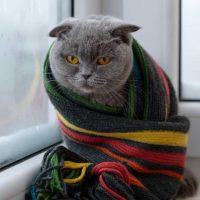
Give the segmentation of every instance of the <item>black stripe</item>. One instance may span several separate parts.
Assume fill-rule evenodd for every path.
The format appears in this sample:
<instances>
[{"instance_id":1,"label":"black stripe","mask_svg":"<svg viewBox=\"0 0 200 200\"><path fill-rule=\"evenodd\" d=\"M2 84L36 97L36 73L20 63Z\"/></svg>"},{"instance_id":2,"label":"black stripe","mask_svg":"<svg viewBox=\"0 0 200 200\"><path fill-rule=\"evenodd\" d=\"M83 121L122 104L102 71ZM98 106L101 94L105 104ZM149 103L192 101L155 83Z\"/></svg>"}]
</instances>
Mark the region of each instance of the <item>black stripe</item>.
<instances>
[{"instance_id":1,"label":"black stripe","mask_svg":"<svg viewBox=\"0 0 200 200\"><path fill-rule=\"evenodd\" d=\"M176 116L170 119L166 122L146 121L129 119L124 117L119 117L102 113L87 109L72 102L66 99L66 102L64 103L57 98L50 96L52 102L59 112L71 123L78 127L91 130L103 132L115 132L144 131L146 130L151 131L155 130L160 131L164 130L165 131L170 131L187 132L189 127L189 121L186 117L180 116ZM59 106L62 102L62 108Z\"/></svg>"},{"instance_id":2,"label":"black stripe","mask_svg":"<svg viewBox=\"0 0 200 200\"><path fill-rule=\"evenodd\" d=\"M146 188L148 188L148 192L138 187L134 186L132 186L133 190L135 191L135 195L136 199L147 200L167 200L172 199L172 196L177 192L177 188L179 188L180 183L179 181L169 177L162 175L145 175L141 178L141 182L145 183Z\"/></svg>"}]
</instances>

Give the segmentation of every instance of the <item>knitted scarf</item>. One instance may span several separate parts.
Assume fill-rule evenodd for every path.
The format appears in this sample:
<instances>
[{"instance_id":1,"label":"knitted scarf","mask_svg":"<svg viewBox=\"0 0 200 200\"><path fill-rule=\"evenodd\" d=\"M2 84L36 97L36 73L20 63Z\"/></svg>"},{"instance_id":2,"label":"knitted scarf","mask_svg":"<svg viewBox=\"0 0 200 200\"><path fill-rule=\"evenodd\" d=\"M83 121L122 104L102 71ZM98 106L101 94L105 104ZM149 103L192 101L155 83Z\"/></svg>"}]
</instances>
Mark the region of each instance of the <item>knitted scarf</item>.
<instances>
[{"instance_id":1,"label":"knitted scarf","mask_svg":"<svg viewBox=\"0 0 200 200\"><path fill-rule=\"evenodd\" d=\"M187 142L187 132L189 128L189 122L187 118L177 115L177 104L174 90L170 81L160 67L144 49L140 46L135 39L132 46L134 57L133 69L127 84L128 91L127 104L124 108L99 104L91 101L59 85L54 78L50 68L48 53L44 65L44 71L43 75L45 87L49 97L57 112L58 120L60 126L66 143L69 149L98 167L90 173L99 174L99 183L89 184L88 187L93 187L92 191L95 198L88 193L88 199L119 199L128 200L137 199L166 200L171 198L176 192L180 184L183 174ZM101 184L101 189L97 191L95 188ZM121 171L125 171L126 177L122 175Z\"/></svg>"}]
</instances>

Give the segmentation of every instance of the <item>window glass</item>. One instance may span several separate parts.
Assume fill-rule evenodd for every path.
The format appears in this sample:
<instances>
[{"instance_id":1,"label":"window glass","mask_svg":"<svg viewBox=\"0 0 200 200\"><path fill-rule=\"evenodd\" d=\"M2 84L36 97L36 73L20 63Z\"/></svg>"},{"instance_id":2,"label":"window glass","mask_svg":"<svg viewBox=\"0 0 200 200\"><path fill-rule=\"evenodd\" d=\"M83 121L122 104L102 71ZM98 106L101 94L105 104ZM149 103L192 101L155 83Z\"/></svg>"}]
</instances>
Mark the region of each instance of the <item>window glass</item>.
<instances>
[{"instance_id":1,"label":"window glass","mask_svg":"<svg viewBox=\"0 0 200 200\"><path fill-rule=\"evenodd\" d=\"M48 98L44 90L42 80L42 65L47 51L52 41L48 37L48 33L63 17L70 16L70 1L62 0L44 0L40 1L36 0L20 0L16 1L10 0L0 0L0 72L0 147L0 153L5 155L6 149L2 149L2 145L6 145L6 140L12 146L11 139L19 136L33 134L37 135L37 131L41 134L44 129L44 125L49 123L50 113ZM5 162L1 155L0 165ZM20 145L20 149L26 142L21 138L23 142ZM13 145L17 145L14 140ZM24 153L20 153L21 157Z\"/></svg>"},{"instance_id":2,"label":"window glass","mask_svg":"<svg viewBox=\"0 0 200 200\"><path fill-rule=\"evenodd\" d=\"M200 33L200 1L198 0L182 0L181 17L181 73L181 99L188 100L200 100L200 44L200 37L199 39Z\"/></svg>"}]
</instances>

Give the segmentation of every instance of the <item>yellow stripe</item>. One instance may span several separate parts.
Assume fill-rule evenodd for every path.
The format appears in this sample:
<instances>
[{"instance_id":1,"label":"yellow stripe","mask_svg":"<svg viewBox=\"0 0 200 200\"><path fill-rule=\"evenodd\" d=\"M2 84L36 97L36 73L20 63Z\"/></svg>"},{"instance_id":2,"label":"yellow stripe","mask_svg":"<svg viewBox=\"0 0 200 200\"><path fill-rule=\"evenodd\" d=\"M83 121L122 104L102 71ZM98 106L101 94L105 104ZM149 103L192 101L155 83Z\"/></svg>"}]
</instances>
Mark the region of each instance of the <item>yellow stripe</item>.
<instances>
[{"instance_id":1,"label":"yellow stripe","mask_svg":"<svg viewBox=\"0 0 200 200\"><path fill-rule=\"evenodd\" d=\"M65 161L64 164L63 168L76 169L78 169L89 166L91 164L89 163L78 163L70 161Z\"/></svg>"},{"instance_id":2,"label":"yellow stripe","mask_svg":"<svg viewBox=\"0 0 200 200\"><path fill-rule=\"evenodd\" d=\"M126 139L135 141L143 143L159 145L164 145L182 147L186 147L187 145L188 138L188 134L186 134L181 132L173 131L150 131L130 132L116 132L112 133L100 132L84 129L76 126L72 124L64 118L61 114L57 112L57 114L59 118L66 126L75 131L76 131L88 134L93 135L108 137L122 139Z\"/></svg>"},{"instance_id":3,"label":"yellow stripe","mask_svg":"<svg viewBox=\"0 0 200 200\"><path fill-rule=\"evenodd\" d=\"M80 176L76 178L70 179L64 179L64 183L71 184L77 183L81 181L84 177L86 172L87 167L91 164L89 163L77 163L69 161L65 161L64 164L63 168L74 169L80 169L82 168Z\"/></svg>"}]
</instances>

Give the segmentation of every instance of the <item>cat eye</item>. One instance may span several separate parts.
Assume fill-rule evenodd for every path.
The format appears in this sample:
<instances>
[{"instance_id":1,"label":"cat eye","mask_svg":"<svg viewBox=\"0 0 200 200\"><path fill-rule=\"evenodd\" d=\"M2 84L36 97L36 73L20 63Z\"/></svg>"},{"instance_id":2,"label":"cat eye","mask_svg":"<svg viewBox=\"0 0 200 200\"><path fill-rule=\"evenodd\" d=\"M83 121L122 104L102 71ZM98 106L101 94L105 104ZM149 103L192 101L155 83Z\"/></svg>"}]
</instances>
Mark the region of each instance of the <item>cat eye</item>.
<instances>
[{"instance_id":1,"label":"cat eye","mask_svg":"<svg viewBox=\"0 0 200 200\"><path fill-rule=\"evenodd\" d=\"M102 57L97 60L97 64L101 65L105 65L109 63L110 63L111 59L108 57Z\"/></svg>"},{"instance_id":2,"label":"cat eye","mask_svg":"<svg viewBox=\"0 0 200 200\"><path fill-rule=\"evenodd\" d=\"M68 63L75 65L79 64L79 60L77 56L73 56L69 55L70 56L66 56L66 59Z\"/></svg>"}]
</instances>

